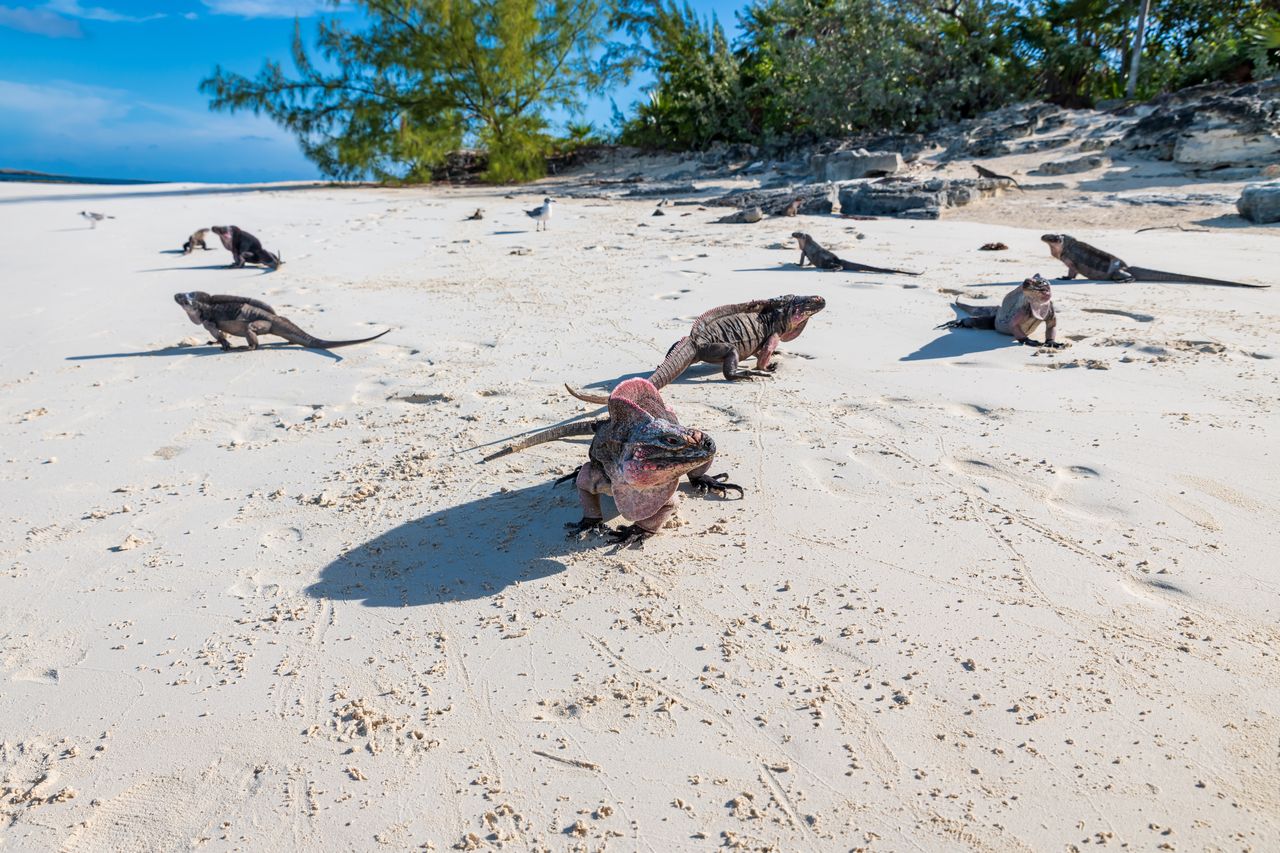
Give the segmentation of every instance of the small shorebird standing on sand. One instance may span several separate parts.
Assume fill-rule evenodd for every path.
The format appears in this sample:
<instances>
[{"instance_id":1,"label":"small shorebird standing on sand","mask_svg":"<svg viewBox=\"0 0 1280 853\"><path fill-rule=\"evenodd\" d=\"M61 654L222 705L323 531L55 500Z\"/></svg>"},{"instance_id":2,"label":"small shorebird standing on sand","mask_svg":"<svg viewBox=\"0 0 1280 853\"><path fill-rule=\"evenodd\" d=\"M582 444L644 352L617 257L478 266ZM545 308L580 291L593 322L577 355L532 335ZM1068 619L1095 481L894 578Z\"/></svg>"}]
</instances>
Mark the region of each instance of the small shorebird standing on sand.
<instances>
[{"instance_id":1,"label":"small shorebird standing on sand","mask_svg":"<svg viewBox=\"0 0 1280 853\"><path fill-rule=\"evenodd\" d=\"M552 215L552 206L553 202L550 197L545 197L541 206L537 208L526 211L526 215L536 220L538 224L535 230L544 230Z\"/></svg>"},{"instance_id":2,"label":"small shorebird standing on sand","mask_svg":"<svg viewBox=\"0 0 1280 853\"><path fill-rule=\"evenodd\" d=\"M88 220L91 224L91 228L96 228L98 222L108 219L113 219L114 217L95 212L81 211L79 215Z\"/></svg>"}]
</instances>

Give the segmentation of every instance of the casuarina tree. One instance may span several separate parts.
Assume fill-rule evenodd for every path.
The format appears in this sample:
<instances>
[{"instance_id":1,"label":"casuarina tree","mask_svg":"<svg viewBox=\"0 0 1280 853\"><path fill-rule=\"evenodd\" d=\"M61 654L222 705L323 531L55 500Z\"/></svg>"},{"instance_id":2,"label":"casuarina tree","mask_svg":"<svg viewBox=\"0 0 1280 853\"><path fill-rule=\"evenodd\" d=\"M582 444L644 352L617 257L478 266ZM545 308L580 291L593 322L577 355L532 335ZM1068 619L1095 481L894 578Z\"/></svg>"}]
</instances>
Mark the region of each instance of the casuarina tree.
<instances>
[{"instance_id":1,"label":"casuarina tree","mask_svg":"<svg viewBox=\"0 0 1280 853\"><path fill-rule=\"evenodd\" d=\"M307 48L301 24L295 24L292 54L295 73L289 75L279 62L268 62L253 79L219 68L200 84L215 110L262 112L296 136L306 156L327 176L346 179L370 176L380 180L425 180L450 150L472 143L489 151L487 178L498 182L540 177L548 144L549 111L576 111L587 93L600 92L626 78L635 59L608 42L615 0L358 0L358 29L336 16L319 22L314 56Z\"/></svg>"}]
</instances>

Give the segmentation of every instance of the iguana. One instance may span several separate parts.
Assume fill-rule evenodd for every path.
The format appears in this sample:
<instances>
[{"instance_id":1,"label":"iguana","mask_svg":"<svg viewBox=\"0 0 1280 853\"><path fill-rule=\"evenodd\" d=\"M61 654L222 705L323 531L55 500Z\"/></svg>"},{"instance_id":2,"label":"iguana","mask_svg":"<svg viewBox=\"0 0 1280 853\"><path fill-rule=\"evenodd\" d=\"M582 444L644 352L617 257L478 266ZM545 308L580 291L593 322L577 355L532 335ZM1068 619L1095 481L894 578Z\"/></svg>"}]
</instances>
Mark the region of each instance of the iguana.
<instances>
[{"instance_id":1,"label":"iguana","mask_svg":"<svg viewBox=\"0 0 1280 853\"><path fill-rule=\"evenodd\" d=\"M1079 275L1087 279L1095 280L1188 283L1236 287L1265 288L1271 285L1253 284L1173 273L1131 266L1118 257L1065 234L1044 234L1041 238L1048 246L1053 257L1062 261L1068 270L1064 278L1069 280Z\"/></svg>"},{"instance_id":2,"label":"iguana","mask_svg":"<svg viewBox=\"0 0 1280 853\"><path fill-rule=\"evenodd\" d=\"M750 206L728 214L713 221L713 224L752 224L761 221L764 217L764 213L762 208L758 206Z\"/></svg>"},{"instance_id":3,"label":"iguana","mask_svg":"<svg viewBox=\"0 0 1280 853\"><path fill-rule=\"evenodd\" d=\"M978 164L974 163L973 166L980 177L990 179L1009 181L1022 192L1026 192L1015 179L1009 176L999 174Z\"/></svg>"},{"instance_id":4,"label":"iguana","mask_svg":"<svg viewBox=\"0 0 1280 853\"><path fill-rule=\"evenodd\" d=\"M209 248L206 244L206 237L209 231L209 228L201 228L192 234L183 245L182 254L189 254L197 248L208 250Z\"/></svg>"},{"instance_id":5,"label":"iguana","mask_svg":"<svg viewBox=\"0 0 1280 853\"><path fill-rule=\"evenodd\" d=\"M666 407L655 385L644 379L634 378L620 383L608 397L609 414L606 418L563 425L532 435L483 458L484 463L544 442L580 435L593 435L586 463L556 483L574 479L584 516L578 522L565 524L570 538L605 527L599 494L612 494L620 514L631 524L606 532L609 539L624 546L636 544L658 532L676 508L675 497L681 477L685 475L698 492L724 495L729 489L744 495L742 487L726 481L728 474L707 475L716 450L713 439L701 431L680 425L675 413Z\"/></svg>"},{"instance_id":6,"label":"iguana","mask_svg":"<svg viewBox=\"0 0 1280 853\"><path fill-rule=\"evenodd\" d=\"M279 256L264 249L258 238L236 226L213 226L211 230L219 236L224 247L233 254L232 268L242 268L246 263L259 264L275 268L284 263Z\"/></svg>"},{"instance_id":7,"label":"iguana","mask_svg":"<svg viewBox=\"0 0 1280 853\"><path fill-rule=\"evenodd\" d=\"M907 275L916 276L921 273L870 266L842 259L823 247L807 233L796 231L791 236L797 241L801 254L799 266L804 267L806 259L815 267L820 269Z\"/></svg>"},{"instance_id":8,"label":"iguana","mask_svg":"<svg viewBox=\"0 0 1280 853\"><path fill-rule=\"evenodd\" d=\"M647 379L657 388L662 388L680 376L689 366L698 361L721 364L724 377L732 381L758 376L767 378L777 366L769 363L779 342L793 340L801 334L810 318L825 307L825 299L820 296L786 295L770 299L721 306L705 312L694 323L689 333L670 348L663 362ZM575 398L598 404L608 403L609 397L581 392L567 385L567 389ZM754 356L757 360L755 370L739 369L739 361Z\"/></svg>"},{"instance_id":9,"label":"iguana","mask_svg":"<svg viewBox=\"0 0 1280 853\"><path fill-rule=\"evenodd\" d=\"M998 308L991 306L971 306L956 302L955 307L969 315L938 325L936 329L957 328L993 329L1004 334L1012 335L1019 343L1032 346L1042 346L1040 342L1029 337L1043 322L1045 326L1045 347L1060 348L1065 345L1056 342L1056 317L1052 301L1051 287L1049 282L1038 274L1028 279L1007 294Z\"/></svg>"},{"instance_id":10,"label":"iguana","mask_svg":"<svg viewBox=\"0 0 1280 853\"><path fill-rule=\"evenodd\" d=\"M317 339L301 329L291 321L277 314L269 304L252 298L223 295L212 295L202 292L175 293L174 299L184 309L192 323L202 326L211 333L224 351L233 349L226 334L247 338L249 350L258 349L260 335L271 334L307 348L328 349L371 341L386 334L390 329L370 337L354 340L332 341Z\"/></svg>"}]
</instances>

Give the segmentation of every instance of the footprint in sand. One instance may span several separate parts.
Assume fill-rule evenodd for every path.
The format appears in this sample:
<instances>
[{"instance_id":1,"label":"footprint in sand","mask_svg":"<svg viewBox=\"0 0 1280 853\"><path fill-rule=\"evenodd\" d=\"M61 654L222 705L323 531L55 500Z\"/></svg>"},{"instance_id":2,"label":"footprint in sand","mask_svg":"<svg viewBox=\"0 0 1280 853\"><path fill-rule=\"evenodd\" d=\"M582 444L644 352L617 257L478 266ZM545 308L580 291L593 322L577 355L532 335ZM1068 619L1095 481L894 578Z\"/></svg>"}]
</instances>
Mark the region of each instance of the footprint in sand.
<instances>
[{"instance_id":1,"label":"footprint in sand","mask_svg":"<svg viewBox=\"0 0 1280 853\"><path fill-rule=\"evenodd\" d=\"M1000 415L994 410L979 404L963 403L945 403L943 409L949 414L965 418L988 419L999 419Z\"/></svg>"},{"instance_id":2,"label":"footprint in sand","mask_svg":"<svg viewBox=\"0 0 1280 853\"><path fill-rule=\"evenodd\" d=\"M657 300L677 300L682 298L684 294L691 293L690 289L686 288L678 290L655 294L650 298Z\"/></svg>"},{"instance_id":3,"label":"footprint in sand","mask_svg":"<svg viewBox=\"0 0 1280 853\"><path fill-rule=\"evenodd\" d=\"M269 530L260 536L259 543L263 548L272 549L282 545L291 546L302 542L304 538L302 530L296 527L282 527Z\"/></svg>"}]
</instances>

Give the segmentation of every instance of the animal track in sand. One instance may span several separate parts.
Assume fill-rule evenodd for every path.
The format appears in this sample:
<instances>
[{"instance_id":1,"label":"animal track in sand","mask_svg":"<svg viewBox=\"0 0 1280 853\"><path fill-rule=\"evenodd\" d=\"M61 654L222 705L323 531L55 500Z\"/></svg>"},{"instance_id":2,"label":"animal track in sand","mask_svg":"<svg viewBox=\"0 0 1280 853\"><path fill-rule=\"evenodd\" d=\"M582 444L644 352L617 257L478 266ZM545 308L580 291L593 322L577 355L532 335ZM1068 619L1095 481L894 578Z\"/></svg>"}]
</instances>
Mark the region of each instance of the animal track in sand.
<instances>
[{"instance_id":1,"label":"animal track in sand","mask_svg":"<svg viewBox=\"0 0 1280 853\"><path fill-rule=\"evenodd\" d=\"M164 460L171 460L182 452L185 448L169 445L171 446L164 446L152 452L152 456Z\"/></svg>"},{"instance_id":2,"label":"animal track in sand","mask_svg":"<svg viewBox=\"0 0 1280 853\"><path fill-rule=\"evenodd\" d=\"M691 290L686 288L652 295L651 298L657 300L678 300L682 298L684 294L689 294Z\"/></svg>"}]
</instances>

